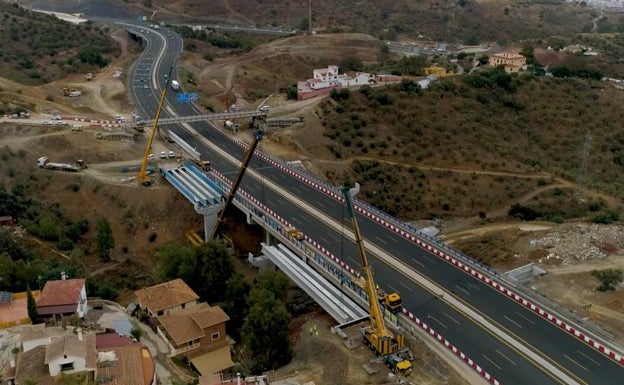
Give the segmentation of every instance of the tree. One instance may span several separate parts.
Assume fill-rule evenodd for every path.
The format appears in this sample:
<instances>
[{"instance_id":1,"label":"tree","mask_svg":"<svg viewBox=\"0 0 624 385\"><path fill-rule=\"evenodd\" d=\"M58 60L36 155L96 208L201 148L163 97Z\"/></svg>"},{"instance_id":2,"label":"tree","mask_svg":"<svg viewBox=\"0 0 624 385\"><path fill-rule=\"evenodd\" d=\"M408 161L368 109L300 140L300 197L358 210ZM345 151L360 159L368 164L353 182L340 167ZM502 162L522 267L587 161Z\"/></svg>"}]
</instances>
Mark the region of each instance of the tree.
<instances>
[{"instance_id":1,"label":"tree","mask_svg":"<svg viewBox=\"0 0 624 385\"><path fill-rule=\"evenodd\" d=\"M142 335L142 330L137 328L132 328L130 332L131 336L139 342Z\"/></svg>"},{"instance_id":2,"label":"tree","mask_svg":"<svg viewBox=\"0 0 624 385\"><path fill-rule=\"evenodd\" d=\"M249 306L249 295L251 287L245 276L239 273L235 273L227 282L227 287L225 295L225 300L222 305L223 309L230 318L227 324L228 334L236 338L240 337L240 333L245 319L247 317Z\"/></svg>"},{"instance_id":3,"label":"tree","mask_svg":"<svg viewBox=\"0 0 624 385\"><path fill-rule=\"evenodd\" d=\"M390 58L390 50L387 44L386 44L382 42L377 53L377 59L380 65L385 65L386 63Z\"/></svg>"},{"instance_id":4,"label":"tree","mask_svg":"<svg viewBox=\"0 0 624 385\"><path fill-rule=\"evenodd\" d=\"M250 309L242 330L243 339L249 348L254 359L251 370L256 374L288 363L292 358L292 351L289 344L289 327L290 317L284 303L275 299L273 294L266 289L256 288L250 292L250 302L254 304Z\"/></svg>"},{"instance_id":5,"label":"tree","mask_svg":"<svg viewBox=\"0 0 624 385\"><path fill-rule=\"evenodd\" d=\"M596 289L603 292L608 291L614 291L619 284L623 281L624 277L624 271L621 269L607 269L603 270L595 270L591 272L591 275L595 277L600 281L600 285Z\"/></svg>"},{"instance_id":6,"label":"tree","mask_svg":"<svg viewBox=\"0 0 624 385\"><path fill-rule=\"evenodd\" d=\"M114 240L111 227L107 219L105 218L99 218L96 223L97 233L97 249L101 262L109 262L111 259L110 255L110 251L114 246Z\"/></svg>"},{"instance_id":7,"label":"tree","mask_svg":"<svg viewBox=\"0 0 624 385\"><path fill-rule=\"evenodd\" d=\"M165 282L176 278L180 278L184 281L189 283L196 278L197 264L196 255L191 246L172 242L164 245L159 248L156 253L158 262L156 267L155 278L157 282Z\"/></svg>"},{"instance_id":8,"label":"tree","mask_svg":"<svg viewBox=\"0 0 624 385\"><path fill-rule=\"evenodd\" d=\"M409 93L420 93L421 90L421 86L417 83L412 80L408 79L403 79L400 84L400 90Z\"/></svg>"},{"instance_id":9,"label":"tree","mask_svg":"<svg viewBox=\"0 0 624 385\"><path fill-rule=\"evenodd\" d=\"M197 257L198 267L200 267L200 272L199 287L193 289L199 289L196 293L210 303L221 302L225 299L225 295L227 287L227 281L231 278L234 273L234 267L227 250L223 244L215 241L211 241L194 249Z\"/></svg>"},{"instance_id":10,"label":"tree","mask_svg":"<svg viewBox=\"0 0 624 385\"><path fill-rule=\"evenodd\" d=\"M347 56L342 59L339 64L339 68L341 72L354 71L362 71L364 67L363 62L359 59L355 57L351 56Z\"/></svg>"},{"instance_id":11,"label":"tree","mask_svg":"<svg viewBox=\"0 0 624 385\"><path fill-rule=\"evenodd\" d=\"M267 271L260 273L257 279L257 288L266 290L273 294L274 298L280 301L284 302L287 298L288 290L290 286L290 282L286 276L282 273L277 271Z\"/></svg>"},{"instance_id":12,"label":"tree","mask_svg":"<svg viewBox=\"0 0 624 385\"><path fill-rule=\"evenodd\" d=\"M32 324L36 324L39 323L39 317L35 300L29 286L27 288L27 312Z\"/></svg>"}]
</instances>

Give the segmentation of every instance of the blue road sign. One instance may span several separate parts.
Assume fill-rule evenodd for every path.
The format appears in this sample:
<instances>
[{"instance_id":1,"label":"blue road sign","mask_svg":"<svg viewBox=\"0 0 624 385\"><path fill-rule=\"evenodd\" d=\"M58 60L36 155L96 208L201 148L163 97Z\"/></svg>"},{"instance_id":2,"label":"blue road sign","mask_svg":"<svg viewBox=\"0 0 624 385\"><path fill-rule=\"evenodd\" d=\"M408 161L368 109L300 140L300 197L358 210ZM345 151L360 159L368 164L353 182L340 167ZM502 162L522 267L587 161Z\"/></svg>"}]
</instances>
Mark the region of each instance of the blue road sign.
<instances>
[{"instance_id":1,"label":"blue road sign","mask_svg":"<svg viewBox=\"0 0 624 385\"><path fill-rule=\"evenodd\" d=\"M195 102L199 100L199 95L196 93L179 93L176 98L179 103Z\"/></svg>"}]
</instances>

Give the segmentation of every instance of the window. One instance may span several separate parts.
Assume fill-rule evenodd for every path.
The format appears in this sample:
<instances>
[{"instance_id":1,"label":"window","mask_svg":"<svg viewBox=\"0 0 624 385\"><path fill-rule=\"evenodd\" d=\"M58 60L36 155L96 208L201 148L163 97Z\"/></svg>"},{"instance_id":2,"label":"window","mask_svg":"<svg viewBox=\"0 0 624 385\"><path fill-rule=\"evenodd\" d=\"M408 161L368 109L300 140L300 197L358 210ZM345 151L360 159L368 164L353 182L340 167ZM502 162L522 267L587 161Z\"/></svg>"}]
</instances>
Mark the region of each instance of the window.
<instances>
[{"instance_id":1,"label":"window","mask_svg":"<svg viewBox=\"0 0 624 385\"><path fill-rule=\"evenodd\" d=\"M216 332L211 334L211 339L212 341L217 340L218 340L220 336L219 333L220 332Z\"/></svg>"},{"instance_id":2,"label":"window","mask_svg":"<svg viewBox=\"0 0 624 385\"><path fill-rule=\"evenodd\" d=\"M184 302L182 305L181 303L181 308L184 309L185 309L185 305L186 305Z\"/></svg>"},{"instance_id":3,"label":"window","mask_svg":"<svg viewBox=\"0 0 624 385\"><path fill-rule=\"evenodd\" d=\"M161 316L164 315L164 310L161 310L157 312L157 316Z\"/></svg>"},{"instance_id":4,"label":"window","mask_svg":"<svg viewBox=\"0 0 624 385\"><path fill-rule=\"evenodd\" d=\"M61 369L61 371L69 371L74 370L74 363L72 362L68 363L65 363L60 365Z\"/></svg>"}]
</instances>

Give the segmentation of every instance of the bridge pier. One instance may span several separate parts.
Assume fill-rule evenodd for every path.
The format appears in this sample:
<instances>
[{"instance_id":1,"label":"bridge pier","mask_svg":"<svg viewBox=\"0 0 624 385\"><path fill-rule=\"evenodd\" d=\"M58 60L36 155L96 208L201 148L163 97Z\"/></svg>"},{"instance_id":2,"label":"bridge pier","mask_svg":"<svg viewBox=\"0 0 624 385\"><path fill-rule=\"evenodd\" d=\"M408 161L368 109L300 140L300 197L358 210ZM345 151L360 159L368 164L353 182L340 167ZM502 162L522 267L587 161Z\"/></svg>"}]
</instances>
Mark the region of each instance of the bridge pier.
<instances>
[{"instance_id":1,"label":"bridge pier","mask_svg":"<svg viewBox=\"0 0 624 385\"><path fill-rule=\"evenodd\" d=\"M217 225L218 214L222 206L223 205L217 205L215 206L211 206L199 209L196 209L196 212L203 215L204 221L204 241L207 242L210 240L209 238L212 233L213 228Z\"/></svg>"}]
</instances>

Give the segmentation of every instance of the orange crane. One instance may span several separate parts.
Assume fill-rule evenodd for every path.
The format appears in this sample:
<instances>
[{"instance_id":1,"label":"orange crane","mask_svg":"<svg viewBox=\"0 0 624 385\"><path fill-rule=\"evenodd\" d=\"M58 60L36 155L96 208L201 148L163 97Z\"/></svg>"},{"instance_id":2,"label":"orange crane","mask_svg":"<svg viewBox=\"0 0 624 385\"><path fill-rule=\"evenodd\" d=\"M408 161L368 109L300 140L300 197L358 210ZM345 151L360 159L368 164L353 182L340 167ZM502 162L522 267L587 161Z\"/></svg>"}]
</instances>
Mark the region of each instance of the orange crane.
<instances>
[{"instance_id":1,"label":"orange crane","mask_svg":"<svg viewBox=\"0 0 624 385\"><path fill-rule=\"evenodd\" d=\"M209 239L213 239L217 234L220 226L224 220L226 210L231 204L235 196L237 190L246 171L247 167L258 144L264 137L264 130L259 130L254 133L252 141L248 149L242 162L237 175L225 200L224 204L210 235Z\"/></svg>"},{"instance_id":2,"label":"orange crane","mask_svg":"<svg viewBox=\"0 0 624 385\"><path fill-rule=\"evenodd\" d=\"M406 376L410 374L412 370L412 365L410 361L402 357L399 353L404 347L404 335L399 332L392 334L386 327L377 294L376 286L373 277L371 265L369 263L352 202L352 195L359 193L359 184L356 183L355 188L344 187L340 190L345 198L348 214L351 221L355 237L356 244L361 258L365 281L365 290L368 296L370 312L370 326L362 330L364 341L366 345L378 355L383 356L386 364L393 372Z\"/></svg>"},{"instance_id":3,"label":"orange crane","mask_svg":"<svg viewBox=\"0 0 624 385\"><path fill-rule=\"evenodd\" d=\"M157 130L161 111L163 107L165 98L167 91L173 68L174 67L170 67L169 73L166 80L165 85L162 90L152 129L144 154L142 161L140 170L136 178L137 181L144 186L148 186L151 185L151 179L147 172L147 168L149 160L149 155L151 152L151 148L155 134Z\"/></svg>"}]
</instances>

